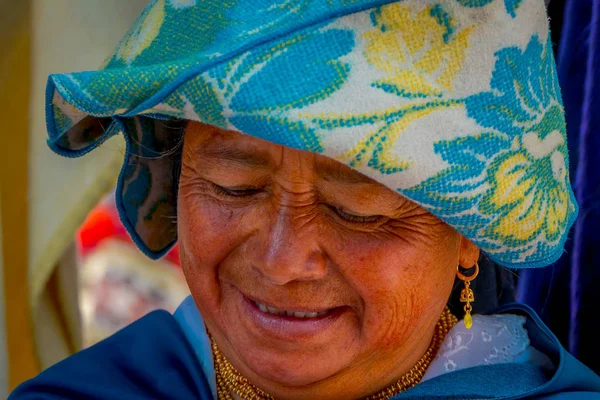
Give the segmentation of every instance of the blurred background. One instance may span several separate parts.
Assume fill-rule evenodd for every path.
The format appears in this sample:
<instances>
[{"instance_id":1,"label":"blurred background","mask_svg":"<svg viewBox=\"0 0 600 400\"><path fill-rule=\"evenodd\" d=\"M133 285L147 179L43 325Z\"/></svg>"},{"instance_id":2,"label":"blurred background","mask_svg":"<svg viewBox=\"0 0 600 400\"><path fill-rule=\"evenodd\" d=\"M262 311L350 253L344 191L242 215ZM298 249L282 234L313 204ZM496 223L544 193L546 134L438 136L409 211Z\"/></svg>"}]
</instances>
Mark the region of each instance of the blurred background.
<instances>
[{"instance_id":1,"label":"blurred background","mask_svg":"<svg viewBox=\"0 0 600 400\"><path fill-rule=\"evenodd\" d=\"M145 6L148 0L0 0L0 38L5 46L0 53L0 182L0 398L5 398L10 389L72 353L92 344L155 308L174 309L188 292L180 270L176 248L163 259L155 262L146 259L132 244L118 218L112 193L124 155L124 142L117 136L84 158L68 159L55 156L45 145L44 93L47 76L52 73L97 69ZM520 272L517 289L518 299L534 307L567 348L590 367L600 373L600 347L596 342L600 301L600 292L596 287L600 281L600 112L600 0L552 0L549 4L553 38L568 121L571 177L581 210L562 259L553 266L542 270Z\"/></svg>"},{"instance_id":2,"label":"blurred background","mask_svg":"<svg viewBox=\"0 0 600 400\"><path fill-rule=\"evenodd\" d=\"M147 4L146 0L0 0L0 37L5 45L0 55L0 94L1 148L5 149L1 166L1 195L0 318L0 398L6 398L9 389L72 353L101 339L155 308L174 309L188 293L179 267L176 249L163 259L154 263L141 254L132 244L118 218L112 193L124 156L124 141L117 136L84 159L68 159L55 156L46 145L44 98L46 81L50 73L97 69L114 50L115 46Z\"/></svg>"}]
</instances>

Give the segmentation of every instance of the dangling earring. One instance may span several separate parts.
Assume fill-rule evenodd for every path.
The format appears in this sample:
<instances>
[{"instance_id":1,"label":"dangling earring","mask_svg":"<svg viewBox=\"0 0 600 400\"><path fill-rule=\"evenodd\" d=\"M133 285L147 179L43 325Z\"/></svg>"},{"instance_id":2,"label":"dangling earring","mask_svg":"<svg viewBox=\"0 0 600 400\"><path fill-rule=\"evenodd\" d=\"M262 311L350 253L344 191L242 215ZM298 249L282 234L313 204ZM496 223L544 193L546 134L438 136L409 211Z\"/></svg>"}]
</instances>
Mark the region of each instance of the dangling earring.
<instances>
[{"instance_id":1,"label":"dangling earring","mask_svg":"<svg viewBox=\"0 0 600 400\"><path fill-rule=\"evenodd\" d=\"M465 313L464 320L464 324L467 329L471 329L472 325L472 317L471 315L472 307L471 303L475 300L473 291L470 287L470 282L476 278L479 272L479 267L477 261L475 264L475 271L471 276L467 276L463 275L460 271L460 266L457 266L457 275L459 279L463 281L465 285L464 289L462 289L460 297L460 302L465 303L464 309Z\"/></svg>"}]
</instances>

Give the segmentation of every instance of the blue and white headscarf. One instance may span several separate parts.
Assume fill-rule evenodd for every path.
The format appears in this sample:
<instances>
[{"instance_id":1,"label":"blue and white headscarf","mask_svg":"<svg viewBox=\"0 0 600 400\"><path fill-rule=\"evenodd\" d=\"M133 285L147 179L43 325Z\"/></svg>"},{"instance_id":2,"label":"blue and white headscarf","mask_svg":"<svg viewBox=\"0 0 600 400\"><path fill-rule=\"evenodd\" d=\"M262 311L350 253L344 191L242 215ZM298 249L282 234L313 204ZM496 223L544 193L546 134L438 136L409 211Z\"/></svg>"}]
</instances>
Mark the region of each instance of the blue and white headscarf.
<instances>
[{"instance_id":1,"label":"blue and white headscarf","mask_svg":"<svg viewBox=\"0 0 600 400\"><path fill-rule=\"evenodd\" d=\"M461 232L498 263L513 268L546 266L560 257L567 232L578 212L569 181L565 120L543 0L281 0L227 0L219 1L179 0L152 0L101 71L54 75L49 77L47 97L49 144L58 154L80 156L121 131L127 139L128 150L118 186L118 204L124 223L137 244L151 257L161 257L176 241L176 231L165 216L176 214L172 162L161 153L174 145L173 132L157 121L173 118L197 121L238 131L279 144L326 155L353 168L413 200Z\"/></svg>"}]
</instances>

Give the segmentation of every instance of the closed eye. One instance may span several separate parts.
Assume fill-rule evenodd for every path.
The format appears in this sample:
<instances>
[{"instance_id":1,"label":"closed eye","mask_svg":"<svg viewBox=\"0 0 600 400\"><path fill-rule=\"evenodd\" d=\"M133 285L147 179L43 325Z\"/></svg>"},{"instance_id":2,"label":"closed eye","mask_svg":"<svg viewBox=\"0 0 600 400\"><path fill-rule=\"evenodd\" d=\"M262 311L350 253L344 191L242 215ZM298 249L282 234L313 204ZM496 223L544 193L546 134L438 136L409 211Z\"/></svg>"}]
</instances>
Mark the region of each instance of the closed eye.
<instances>
[{"instance_id":1,"label":"closed eye","mask_svg":"<svg viewBox=\"0 0 600 400\"><path fill-rule=\"evenodd\" d=\"M211 185L216 194L223 197L238 198L244 198L253 196L263 191L263 189L251 187L249 188L227 188L211 182ZM339 207L329 206L336 214L338 217L347 222L359 224L365 224L381 222L388 218L381 215L361 216L350 213Z\"/></svg>"},{"instance_id":2,"label":"closed eye","mask_svg":"<svg viewBox=\"0 0 600 400\"><path fill-rule=\"evenodd\" d=\"M349 213L338 207L329 206L341 219L342 219L348 222L355 223L361 223L363 224L379 222L383 221L386 217L381 215L361 216Z\"/></svg>"},{"instance_id":3,"label":"closed eye","mask_svg":"<svg viewBox=\"0 0 600 400\"><path fill-rule=\"evenodd\" d=\"M263 190L259 188L246 188L238 189L226 188L216 184L212 183L212 187L216 194L227 197L249 197L261 192Z\"/></svg>"}]
</instances>

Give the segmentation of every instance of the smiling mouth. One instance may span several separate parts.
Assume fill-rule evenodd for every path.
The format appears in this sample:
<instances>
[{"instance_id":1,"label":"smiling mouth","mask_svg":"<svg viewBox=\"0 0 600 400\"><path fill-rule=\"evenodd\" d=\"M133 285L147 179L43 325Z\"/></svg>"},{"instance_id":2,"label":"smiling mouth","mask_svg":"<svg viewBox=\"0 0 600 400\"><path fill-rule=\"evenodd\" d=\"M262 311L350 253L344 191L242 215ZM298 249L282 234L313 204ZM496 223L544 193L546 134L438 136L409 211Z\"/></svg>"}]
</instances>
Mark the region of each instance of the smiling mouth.
<instances>
[{"instance_id":1,"label":"smiling mouth","mask_svg":"<svg viewBox=\"0 0 600 400\"><path fill-rule=\"evenodd\" d=\"M328 315L334 310L332 309L317 312L313 311L285 310L279 309L275 307L269 306L253 300L250 300L260 311L266 314L288 317L292 317L300 319L312 319Z\"/></svg>"},{"instance_id":2,"label":"smiling mouth","mask_svg":"<svg viewBox=\"0 0 600 400\"><path fill-rule=\"evenodd\" d=\"M322 335L335 335L335 331L330 328L347 320L350 314L350 307L344 306L323 307L319 306L314 307L303 305L281 304L277 306L255 297L250 297L236 287L240 302L242 320L249 322L248 331L253 332L262 340L266 338L278 343L285 343L285 347L291 343L310 343Z\"/></svg>"}]
</instances>

